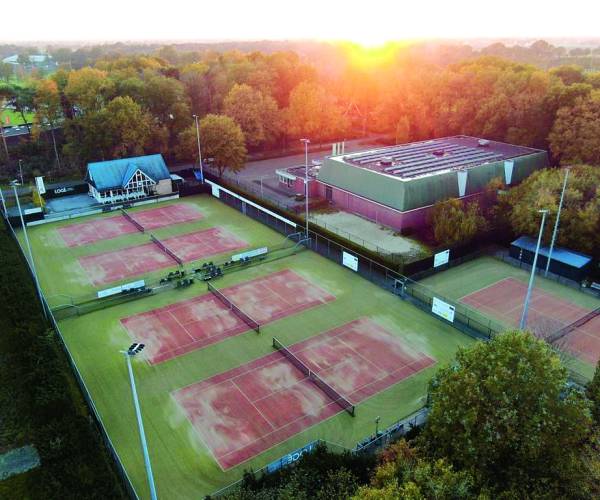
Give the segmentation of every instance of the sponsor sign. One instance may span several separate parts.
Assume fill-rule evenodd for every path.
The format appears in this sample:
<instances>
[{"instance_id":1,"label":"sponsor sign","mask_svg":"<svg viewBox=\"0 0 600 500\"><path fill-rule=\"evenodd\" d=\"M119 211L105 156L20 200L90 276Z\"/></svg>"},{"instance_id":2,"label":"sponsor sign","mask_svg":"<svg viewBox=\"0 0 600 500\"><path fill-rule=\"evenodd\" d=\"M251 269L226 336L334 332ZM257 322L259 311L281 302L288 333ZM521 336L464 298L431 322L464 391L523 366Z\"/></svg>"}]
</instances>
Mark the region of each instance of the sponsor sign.
<instances>
[{"instance_id":1,"label":"sponsor sign","mask_svg":"<svg viewBox=\"0 0 600 500\"><path fill-rule=\"evenodd\" d=\"M355 256L343 251L342 258L342 263L344 266L349 268L356 272L357 270L358 272L358 257Z\"/></svg>"},{"instance_id":2,"label":"sponsor sign","mask_svg":"<svg viewBox=\"0 0 600 500\"><path fill-rule=\"evenodd\" d=\"M434 255L434 267L437 267L448 263L449 261L450 251L449 249L438 253Z\"/></svg>"},{"instance_id":3,"label":"sponsor sign","mask_svg":"<svg viewBox=\"0 0 600 500\"><path fill-rule=\"evenodd\" d=\"M103 290L97 292L97 298L104 298L109 296L116 295L124 291L143 288L145 285L145 280L140 280L138 281L132 282L111 288Z\"/></svg>"},{"instance_id":4,"label":"sponsor sign","mask_svg":"<svg viewBox=\"0 0 600 500\"><path fill-rule=\"evenodd\" d=\"M39 176L41 177L35 177L35 181L38 192L41 196L42 195L46 193L45 185L44 182L43 177Z\"/></svg>"},{"instance_id":5,"label":"sponsor sign","mask_svg":"<svg viewBox=\"0 0 600 500\"><path fill-rule=\"evenodd\" d=\"M267 465L266 468L268 473L275 472L281 468L294 463L300 459L304 454L312 452L317 445L319 441L313 441L303 447L296 450Z\"/></svg>"},{"instance_id":6,"label":"sponsor sign","mask_svg":"<svg viewBox=\"0 0 600 500\"><path fill-rule=\"evenodd\" d=\"M437 315L445 319L450 322L454 322L455 307L441 300L434 296L432 306L432 312Z\"/></svg>"},{"instance_id":7,"label":"sponsor sign","mask_svg":"<svg viewBox=\"0 0 600 500\"><path fill-rule=\"evenodd\" d=\"M216 184L211 184L212 195L217 198L220 198L220 195L219 186L215 185Z\"/></svg>"},{"instance_id":8,"label":"sponsor sign","mask_svg":"<svg viewBox=\"0 0 600 500\"><path fill-rule=\"evenodd\" d=\"M242 253L234 255L231 258L232 261L236 262L243 259L247 258L257 257L255 256L263 255L268 253L268 247L263 247L256 249L252 250Z\"/></svg>"}]
</instances>

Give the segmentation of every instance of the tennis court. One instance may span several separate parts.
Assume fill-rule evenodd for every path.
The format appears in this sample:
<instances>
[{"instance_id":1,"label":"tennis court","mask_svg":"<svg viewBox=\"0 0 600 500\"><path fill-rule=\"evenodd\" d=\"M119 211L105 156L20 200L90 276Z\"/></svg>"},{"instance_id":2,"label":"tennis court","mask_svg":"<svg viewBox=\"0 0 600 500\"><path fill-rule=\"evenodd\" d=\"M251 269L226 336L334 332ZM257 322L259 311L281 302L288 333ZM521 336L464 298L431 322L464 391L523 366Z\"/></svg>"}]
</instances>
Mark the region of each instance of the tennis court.
<instances>
[{"instance_id":1,"label":"tennis court","mask_svg":"<svg viewBox=\"0 0 600 500\"><path fill-rule=\"evenodd\" d=\"M123 249L79 257L79 262L94 285L102 285L176 265L173 259L154 243L150 243L128 247ZM166 246L184 262L190 262L247 247L248 243L222 227L213 227L208 229L169 238L161 241Z\"/></svg>"},{"instance_id":2,"label":"tennis court","mask_svg":"<svg viewBox=\"0 0 600 500\"><path fill-rule=\"evenodd\" d=\"M147 356L151 364L156 364L196 349L199 349L250 330L250 326L214 295L209 293L164 307L121 319L121 323L133 340L142 341L147 345ZM287 269L219 290L225 297L236 305L245 313L260 324L266 324L316 306L332 301L335 297L291 270Z\"/></svg>"},{"instance_id":3,"label":"tennis court","mask_svg":"<svg viewBox=\"0 0 600 500\"><path fill-rule=\"evenodd\" d=\"M521 318L528 284L510 277L465 296L459 299L464 303L472 306L488 315L495 317L510 326L517 327ZM531 296L527 324L527 328L538 337L544 338L556 332L590 312L590 311L566 300L555 296L538 288L534 288Z\"/></svg>"},{"instance_id":4,"label":"tennis court","mask_svg":"<svg viewBox=\"0 0 600 500\"><path fill-rule=\"evenodd\" d=\"M85 245L137 232L137 227L120 214L112 216L74 224L58 228L60 236L68 247L73 247ZM179 203L171 205L128 213L145 231L182 223L196 221L202 219L202 213L195 206L185 203Z\"/></svg>"},{"instance_id":5,"label":"tennis court","mask_svg":"<svg viewBox=\"0 0 600 500\"><path fill-rule=\"evenodd\" d=\"M209 449L223 470L233 467L304 430L343 411L342 407L327 395L302 371L278 351L173 392L173 397L181 407L202 441ZM434 364L435 360L410 346L370 319L361 318L288 347L290 351L329 385L353 403L357 404L408 377Z\"/></svg>"}]
</instances>

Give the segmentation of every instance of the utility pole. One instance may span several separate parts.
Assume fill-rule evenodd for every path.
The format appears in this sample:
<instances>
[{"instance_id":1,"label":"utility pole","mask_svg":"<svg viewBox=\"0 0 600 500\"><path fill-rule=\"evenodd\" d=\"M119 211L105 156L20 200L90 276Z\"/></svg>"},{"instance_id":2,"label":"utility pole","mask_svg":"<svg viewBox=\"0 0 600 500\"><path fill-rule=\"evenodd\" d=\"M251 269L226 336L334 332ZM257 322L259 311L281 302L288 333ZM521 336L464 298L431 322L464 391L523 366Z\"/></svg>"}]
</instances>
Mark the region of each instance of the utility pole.
<instances>
[{"instance_id":1,"label":"utility pole","mask_svg":"<svg viewBox=\"0 0 600 500\"><path fill-rule=\"evenodd\" d=\"M308 238L309 232L308 224L309 226L309 198L308 181L309 183L308 174L308 145L310 142L309 138L304 138L299 140L304 143L305 149L305 238L309 239Z\"/></svg>"},{"instance_id":2,"label":"utility pole","mask_svg":"<svg viewBox=\"0 0 600 500\"><path fill-rule=\"evenodd\" d=\"M195 120L197 140L198 156L199 160L202 183L204 183L204 178L202 161L201 148L200 140L199 127L199 116L194 114L193 116Z\"/></svg>"},{"instance_id":3,"label":"utility pole","mask_svg":"<svg viewBox=\"0 0 600 500\"><path fill-rule=\"evenodd\" d=\"M140 343L135 342L129 347L127 351L121 351L125 356L127 364L130 383L139 432L142 449L151 499L156 500L157 497L152 469L148 449L143 423L139 401L137 393L133 371L131 362L131 358L138 354L144 349L145 345Z\"/></svg>"},{"instance_id":4,"label":"utility pole","mask_svg":"<svg viewBox=\"0 0 600 500\"><path fill-rule=\"evenodd\" d=\"M548 210L539 210L540 213L542 213L542 217L538 239L537 243L529 282L526 296L519 328L524 331L526 327L529 305L535 277L536 267L539 251L540 246L546 217Z\"/></svg>"},{"instance_id":5,"label":"utility pole","mask_svg":"<svg viewBox=\"0 0 600 500\"><path fill-rule=\"evenodd\" d=\"M544 276L547 277L549 270L550 265L553 251L558 230L559 224L567 183L569 172L568 167L565 171L564 181L559 204L556 221L555 222L552 238L546 265L545 272Z\"/></svg>"}]
</instances>

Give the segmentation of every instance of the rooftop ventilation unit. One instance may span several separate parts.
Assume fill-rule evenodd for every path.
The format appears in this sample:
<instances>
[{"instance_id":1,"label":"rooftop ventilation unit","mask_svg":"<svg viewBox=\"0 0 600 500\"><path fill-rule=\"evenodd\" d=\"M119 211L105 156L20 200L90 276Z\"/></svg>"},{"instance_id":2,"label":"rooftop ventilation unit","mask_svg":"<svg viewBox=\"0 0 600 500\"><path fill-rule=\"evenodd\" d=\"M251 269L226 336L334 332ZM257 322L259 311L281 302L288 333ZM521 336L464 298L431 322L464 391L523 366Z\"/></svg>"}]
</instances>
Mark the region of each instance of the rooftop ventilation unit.
<instances>
[{"instance_id":1,"label":"rooftop ventilation unit","mask_svg":"<svg viewBox=\"0 0 600 500\"><path fill-rule=\"evenodd\" d=\"M490 145L490 141L485 139L479 139L478 142L478 146L481 147L487 147Z\"/></svg>"}]
</instances>

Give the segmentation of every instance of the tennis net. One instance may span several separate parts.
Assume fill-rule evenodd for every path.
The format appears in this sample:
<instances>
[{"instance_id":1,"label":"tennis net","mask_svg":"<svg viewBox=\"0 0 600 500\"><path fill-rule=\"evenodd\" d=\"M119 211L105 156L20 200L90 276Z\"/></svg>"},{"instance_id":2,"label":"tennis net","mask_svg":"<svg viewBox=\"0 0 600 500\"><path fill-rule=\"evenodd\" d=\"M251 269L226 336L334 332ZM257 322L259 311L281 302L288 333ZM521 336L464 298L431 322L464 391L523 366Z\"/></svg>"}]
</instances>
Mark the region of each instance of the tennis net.
<instances>
[{"instance_id":1,"label":"tennis net","mask_svg":"<svg viewBox=\"0 0 600 500\"><path fill-rule=\"evenodd\" d=\"M561 339L574 330L582 326L590 321L594 318L600 315L600 308L591 311L574 322L562 328L553 334L547 337L546 339L548 343L552 344L556 342Z\"/></svg>"},{"instance_id":2,"label":"tennis net","mask_svg":"<svg viewBox=\"0 0 600 500\"><path fill-rule=\"evenodd\" d=\"M140 224L128 213L123 209L121 209L121 212L124 217L137 228L140 232L144 233L145 231L144 227Z\"/></svg>"},{"instance_id":3,"label":"tennis net","mask_svg":"<svg viewBox=\"0 0 600 500\"><path fill-rule=\"evenodd\" d=\"M235 314L241 319L249 326L258 333L260 332L260 326L258 322L253 319L236 305L221 292L209 282L207 282L208 286L208 290L212 293L225 305Z\"/></svg>"},{"instance_id":4,"label":"tennis net","mask_svg":"<svg viewBox=\"0 0 600 500\"><path fill-rule=\"evenodd\" d=\"M153 235L151 235L151 240L168 255L180 265L183 265L183 261L173 252L167 247L159 240Z\"/></svg>"},{"instance_id":5,"label":"tennis net","mask_svg":"<svg viewBox=\"0 0 600 500\"><path fill-rule=\"evenodd\" d=\"M355 416L355 406L347 399L338 392L331 386L324 381L320 376L312 370L277 339L273 336L273 347L279 351L284 356L329 397L352 416Z\"/></svg>"}]
</instances>

